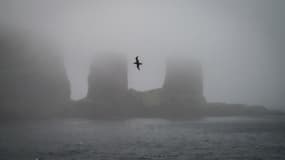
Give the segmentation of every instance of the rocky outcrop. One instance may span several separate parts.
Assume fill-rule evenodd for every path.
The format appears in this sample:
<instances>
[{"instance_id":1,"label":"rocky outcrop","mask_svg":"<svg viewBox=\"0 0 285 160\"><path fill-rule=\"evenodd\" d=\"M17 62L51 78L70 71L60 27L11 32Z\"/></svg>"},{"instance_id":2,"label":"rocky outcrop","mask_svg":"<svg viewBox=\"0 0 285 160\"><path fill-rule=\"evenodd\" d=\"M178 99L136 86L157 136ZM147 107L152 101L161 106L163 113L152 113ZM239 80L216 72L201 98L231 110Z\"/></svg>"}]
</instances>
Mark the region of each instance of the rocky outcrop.
<instances>
[{"instance_id":1,"label":"rocky outcrop","mask_svg":"<svg viewBox=\"0 0 285 160\"><path fill-rule=\"evenodd\" d=\"M97 55L94 59L90 68L88 96L83 100L77 103L78 108L77 111L73 112L76 115L86 116L90 116L94 118L116 118L124 116L127 116L131 114L133 105L132 100L128 91L128 77L127 60L125 56L118 54L111 54L109 53L105 55Z\"/></svg>"},{"instance_id":2,"label":"rocky outcrop","mask_svg":"<svg viewBox=\"0 0 285 160\"><path fill-rule=\"evenodd\" d=\"M109 55L105 55L97 56L92 63L90 70L89 83L89 87L88 98L91 99L97 99L101 97L104 98L104 97L108 98L113 99L117 96L123 93L126 93L128 89L128 76L127 61L126 57L123 56L118 54L107 54Z\"/></svg>"},{"instance_id":3,"label":"rocky outcrop","mask_svg":"<svg viewBox=\"0 0 285 160\"><path fill-rule=\"evenodd\" d=\"M143 92L132 90L128 90L128 74L126 57L116 54L112 54L97 56L91 66L89 80L89 92L87 98L78 102L75 102L73 107L64 107L69 101L70 92L68 79L64 68L63 57L46 47L48 43L41 42L38 38L31 38L27 36L23 36L19 33L4 32L6 33L0 33L0 115L1 119L24 119L52 117L65 111L64 115L111 119L122 118L142 117L177 118L194 118L202 116L218 116L251 115L279 114L279 112L271 112L261 106L252 106L217 103L207 103L203 95L203 85L202 66L197 62L184 58L173 58L168 60L167 65L165 81L163 87L149 91Z\"/></svg>"},{"instance_id":4,"label":"rocky outcrop","mask_svg":"<svg viewBox=\"0 0 285 160\"><path fill-rule=\"evenodd\" d=\"M269 110L263 106L256 106L241 104L236 104L218 103L208 103L206 107L204 108L204 112L205 116L219 117L220 116L256 116L273 115L277 115L279 114L281 115L285 113L283 113L279 111Z\"/></svg>"},{"instance_id":5,"label":"rocky outcrop","mask_svg":"<svg viewBox=\"0 0 285 160\"><path fill-rule=\"evenodd\" d=\"M166 75L165 80L162 91L162 101L161 105L164 107L166 112L172 115L183 116L181 115L190 116L191 114L196 115L201 111L201 106L205 105L206 101L203 94L203 80L202 69L201 64L195 61L185 58L172 58L168 60L166 66Z\"/></svg>"},{"instance_id":6,"label":"rocky outcrop","mask_svg":"<svg viewBox=\"0 0 285 160\"><path fill-rule=\"evenodd\" d=\"M42 39L27 36L20 33L5 32L0 34L0 105L1 103L0 110L1 117L6 119L23 118L40 118L53 116L62 110L63 110L65 104L68 103L70 94L69 83L68 79L66 75L63 61L63 57L46 47L48 43L43 42Z\"/></svg>"}]
</instances>

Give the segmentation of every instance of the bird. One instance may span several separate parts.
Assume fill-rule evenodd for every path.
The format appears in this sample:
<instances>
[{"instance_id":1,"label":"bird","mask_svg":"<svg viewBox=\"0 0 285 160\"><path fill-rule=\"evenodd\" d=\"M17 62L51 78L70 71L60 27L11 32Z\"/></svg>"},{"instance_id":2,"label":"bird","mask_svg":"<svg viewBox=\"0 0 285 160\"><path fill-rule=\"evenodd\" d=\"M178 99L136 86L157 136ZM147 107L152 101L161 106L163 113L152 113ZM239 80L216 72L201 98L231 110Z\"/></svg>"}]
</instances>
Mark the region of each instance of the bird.
<instances>
[{"instance_id":1,"label":"bird","mask_svg":"<svg viewBox=\"0 0 285 160\"><path fill-rule=\"evenodd\" d=\"M143 64L139 61L139 57L137 55L135 59L136 61L133 63L136 65L138 70L140 70L140 66Z\"/></svg>"}]
</instances>

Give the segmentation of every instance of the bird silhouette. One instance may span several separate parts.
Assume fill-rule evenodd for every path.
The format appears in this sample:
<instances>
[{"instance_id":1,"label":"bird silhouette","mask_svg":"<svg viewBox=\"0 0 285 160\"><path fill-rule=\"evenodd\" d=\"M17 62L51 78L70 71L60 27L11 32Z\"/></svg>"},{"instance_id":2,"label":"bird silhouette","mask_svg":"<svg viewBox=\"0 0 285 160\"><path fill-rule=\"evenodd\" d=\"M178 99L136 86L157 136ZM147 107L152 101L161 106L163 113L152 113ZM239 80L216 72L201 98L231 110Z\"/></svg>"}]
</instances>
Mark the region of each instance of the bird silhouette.
<instances>
[{"instance_id":1,"label":"bird silhouette","mask_svg":"<svg viewBox=\"0 0 285 160\"><path fill-rule=\"evenodd\" d=\"M139 61L139 57L137 55L135 59L136 61L133 63L136 65L138 70L140 70L140 66L143 64Z\"/></svg>"}]
</instances>

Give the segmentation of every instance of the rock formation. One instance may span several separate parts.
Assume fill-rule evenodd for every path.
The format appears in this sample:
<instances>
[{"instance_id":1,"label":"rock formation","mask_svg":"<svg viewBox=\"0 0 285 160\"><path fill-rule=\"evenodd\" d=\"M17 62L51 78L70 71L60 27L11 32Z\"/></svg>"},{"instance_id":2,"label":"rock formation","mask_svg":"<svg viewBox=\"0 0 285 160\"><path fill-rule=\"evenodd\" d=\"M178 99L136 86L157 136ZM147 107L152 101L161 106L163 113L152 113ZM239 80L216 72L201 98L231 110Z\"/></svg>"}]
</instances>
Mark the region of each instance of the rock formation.
<instances>
[{"instance_id":1,"label":"rock formation","mask_svg":"<svg viewBox=\"0 0 285 160\"><path fill-rule=\"evenodd\" d=\"M4 32L0 34L0 115L1 119L38 118L52 117L64 111L69 115L79 115L84 117L101 118L105 118L109 119L116 118L145 117L174 118L193 118L203 115L215 116L232 115L263 115L276 112L270 112L263 107L257 106L253 107L249 107L245 105L238 105L219 103L207 103L203 95L203 83L202 68L200 64L192 60L185 58L173 58L168 60L167 65L165 81L162 88L144 92L132 90L128 90L128 74L126 57L116 54L110 54L99 56L92 63L89 80L89 92L87 98L81 101L74 103L76 106L67 109L64 107L69 101L70 92L68 79L64 68L63 57L51 50L47 47L48 43L43 43L37 38L26 36L22 36L18 33Z\"/></svg>"},{"instance_id":2,"label":"rock formation","mask_svg":"<svg viewBox=\"0 0 285 160\"><path fill-rule=\"evenodd\" d=\"M52 51L47 47L48 43L41 43L41 39L35 39L25 35L24 36L20 33L8 32L0 34L0 91L0 111L1 117L7 119L22 118L49 117L58 113L69 100L69 83L66 75L62 56L60 56Z\"/></svg>"},{"instance_id":3,"label":"rock formation","mask_svg":"<svg viewBox=\"0 0 285 160\"><path fill-rule=\"evenodd\" d=\"M125 56L118 54L108 54L96 56L92 64L90 69L89 82L89 86L88 95L86 99L80 102L84 106L82 111L83 115L90 111L90 116L95 117L93 118L100 117L109 117L107 118L113 117L115 118L124 115L130 114L130 110L132 110L131 99L130 95L128 92L128 77L127 60Z\"/></svg>"},{"instance_id":4,"label":"rock formation","mask_svg":"<svg viewBox=\"0 0 285 160\"><path fill-rule=\"evenodd\" d=\"M165 107L165 110L171 114L176 115L174 114L181 115L186 114L185 116L198 113L196 112L200 112L201 107L206 103L203 93L203 82L202 69L201 64L195 61L185 58L180 58L176 58L168 59L167 64L165 81L163 87L162 96L162 107Z\"/></svg>"},{"instance_id":5,"label":"rock formation","mask_svg":"<svg viewBox=\"0 0 285 160\"><path fill-rule=\"evenodd\" d=\"M242 105L237 105L219 104L207 103L203 94L203 77L201 64L197 62L184 57L180 58L173 58L168 60L165 81L162 88L141 92L132 89L128 90L127 69L127 65L126 58L120 55L111 55L107 55L97 56L92 65L91 68L89 80L89 92L87 98L76 103L72 114L83 117L87 117L103 119L130 118L134 117L153 118L187 119L196 118L201 118L201 116L214 115L245 115L249 113L252 115L257 114L259 115L268 113L263 107L255 107L252 111L249 107Z\"/></svg>"},{"instance_id":6,"label":"rock formation","mask_svg":"<svg viewBox=\"0 0 285 160\"><path fill-rule=\"evenodd\" d=\"M202 69L201 64L195 61L183 57L168 59L166 66L166 75L164 84L162 88L156 89L150 91L140 92L136 92L136 97L140 97L143 105L145 115L153 117L180 118L190 118L196 116L200 116L203 108L206 104L206 101L203 95L203 82Z\"/></svg>"},{"instance_id":7,"label":"rock formation","mask_svg":"<svg viewBox=\"0 0 285 160\"><path fill-rule=\"evenodd\" d=\"M127 62L126 57L125 57L121 55L113 54L109 54L107 55L97 56L94 60L91 66L89 80L89 87L88 98L97 99L99 98L97 97L115 98L115 96L119 95L122 93L126 93L128 89L128 75Z\"/></svg>"}]
</instances>

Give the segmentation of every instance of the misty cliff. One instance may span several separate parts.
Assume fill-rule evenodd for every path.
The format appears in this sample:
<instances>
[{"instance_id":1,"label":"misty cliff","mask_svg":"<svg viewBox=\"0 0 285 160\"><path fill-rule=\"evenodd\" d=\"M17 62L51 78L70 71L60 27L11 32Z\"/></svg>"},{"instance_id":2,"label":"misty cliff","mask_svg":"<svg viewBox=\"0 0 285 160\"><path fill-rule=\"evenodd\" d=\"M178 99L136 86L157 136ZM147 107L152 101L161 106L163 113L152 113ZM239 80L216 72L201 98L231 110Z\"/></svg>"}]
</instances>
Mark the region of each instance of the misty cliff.
<instances>
[{"instance_id":1,"label":"misty cliff","mask_svg":"<svg viewBox=\"0 0 285 160\"><path fill-rule=\"evenodd\" d=\"M198 114L201 112L201 108L206 104L206 101L203 94L203 76L202 67L200 63L194 60L190 59L186 57L172 57L167 60L166 65L166 76L161 95L162 99L162 107L166 108L171 111L169 113L174 116L193 116Z\"/></svg>"},{"instance_id":2,"label":"misty cliff","mask_svg":"<svg viewBox=\"0 0 285 160\"><path fill-rule=\"evenodd\" d=\"M70 92L68 79L66 75L63 61L63 57L50 48L48 43L41 38L23 34L18 32L0 32L0 82L0 111L1 117L5 119L24 118L41 118L53 116L59 112L69 101Z\"/></svg>"},{"instance_id":3,"label":"misty cliff","mask_svg":"<svg viewBox=\"0 0 285 160\"><path fill-rule=\"evenodd\" d=\"M74 104L78 107L73 107L72 115L84 117L105 118L110 118L127 117L134 116L137 109L137 102L132 96L128 90L128 72L127 59L124 55L113 53L115 54L101 54L96 56L93 60L90 69L89 80L89 85L88 94L86 98Z\"/></svg>"},{"instance_id":4,"label":"misty cliff","mask_svg":"<svg viewBox=\"0 0 285 160\"><path fill-rule=\"evenodd\" d=\"M132 89L128 90L128 79L127 62L125 56L114 54L107 56L103 55L95 57L90 69L89 82L89 89L88 96L84 99L76 103L73 111L73 115L87 116L87 115L95 118L130 117L163 117L167 118L190 117L201 115L202 107L207 103L203 95L203 85L202 66L197 62L189 59L181 58L169 59L167 63L167 67L165 80L163 88L155 89L150 91L142 92L136 91Z\"/></svg>"}]
</instances>

